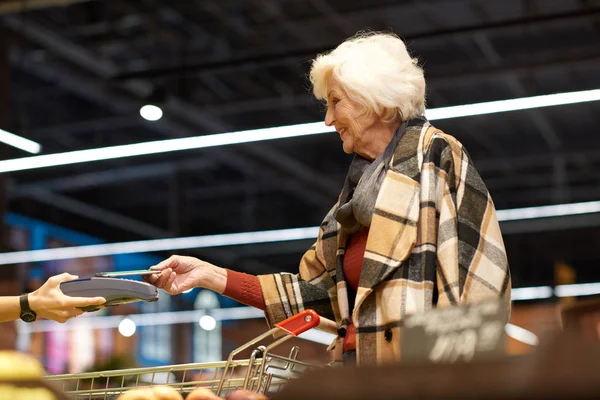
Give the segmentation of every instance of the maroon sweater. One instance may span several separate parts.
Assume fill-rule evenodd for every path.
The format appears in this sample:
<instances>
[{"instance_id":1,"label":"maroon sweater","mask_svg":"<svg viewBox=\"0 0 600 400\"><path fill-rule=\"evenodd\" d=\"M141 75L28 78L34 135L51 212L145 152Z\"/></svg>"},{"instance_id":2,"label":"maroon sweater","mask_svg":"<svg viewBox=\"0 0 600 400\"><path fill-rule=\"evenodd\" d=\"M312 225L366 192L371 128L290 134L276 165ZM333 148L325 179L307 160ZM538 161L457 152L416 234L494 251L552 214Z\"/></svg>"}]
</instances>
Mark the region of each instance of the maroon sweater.
<instances>
[{"instance_id":1,"label":"maroon sweater","mask_svg":"<svg viewBox=\"0 0 600 400\"><path fill-rule=\"evenodd\" d=\"M227 283L223 295L224 295L244 304L265 310L265 304L261 288L258 277L251 275L234 271L227 269ZM344 259L344 273L347 284L355 293L358 287L360 278L369 229L364 227L362 230L351 236L346 248ZM352 324L347 330L346 336L344 338L344 351L356 349L355 340L355 331Z\"/></svg>"}]
</instances>

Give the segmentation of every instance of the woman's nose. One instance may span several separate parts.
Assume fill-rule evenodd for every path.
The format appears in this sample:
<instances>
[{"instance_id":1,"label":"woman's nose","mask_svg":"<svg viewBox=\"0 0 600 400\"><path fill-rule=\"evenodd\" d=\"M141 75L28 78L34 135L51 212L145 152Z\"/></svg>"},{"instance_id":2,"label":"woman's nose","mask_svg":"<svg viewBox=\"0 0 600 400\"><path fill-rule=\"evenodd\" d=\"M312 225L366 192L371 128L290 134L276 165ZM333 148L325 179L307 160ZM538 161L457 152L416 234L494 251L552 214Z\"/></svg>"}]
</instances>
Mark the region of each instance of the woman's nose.
<instances>
[{"instance_id":1,"label":"woman's nose","mask_svg":"<svg viewBox=\"0 0 600 400\"><path fill-rule=\"evenodd\" d=\"M329 109L328 107L325 117L325 122L326 126L332 126L335 122L334 114L330 107Z\"/></svg>"}]
</instances>

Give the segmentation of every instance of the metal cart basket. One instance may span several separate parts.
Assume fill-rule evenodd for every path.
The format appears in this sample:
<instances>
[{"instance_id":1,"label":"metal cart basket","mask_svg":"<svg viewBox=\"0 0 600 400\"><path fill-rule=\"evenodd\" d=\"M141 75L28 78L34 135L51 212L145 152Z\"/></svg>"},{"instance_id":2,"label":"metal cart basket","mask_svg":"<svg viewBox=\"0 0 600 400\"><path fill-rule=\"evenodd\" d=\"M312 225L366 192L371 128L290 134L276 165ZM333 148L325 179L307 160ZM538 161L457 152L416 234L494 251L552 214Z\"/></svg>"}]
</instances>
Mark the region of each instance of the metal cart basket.
<instances>
[{"instance_id":1,"label":"metal cart basket","mask_svg":"<svg viewBox=\"0 0 600 400\"><path fill-rule=\"evenodd\" d=\"M263 394L276 392L289 380L299 376L308 370L319 366L297 360L298 347L294 346L288 356L282 356L271 353L272 349L284 342L312 328L316 328L330 332L336 332L335 322L322 318L313 310L305 310L275 325L275 327L233 351L226 361L187 364L96 372L47 376L46 379L63 391L69 397L75 399L113 399L123 392L138 387L157 385L169 386L184 394L201 387L210 389L219 396L224 396L238 389L244 389ZM272 343L257 347L253 350L249 359L236 360L235 357L241 352L256 345L271 336ZM282 335L279 339L272 337Z\"/></svg>"}]
</instances>

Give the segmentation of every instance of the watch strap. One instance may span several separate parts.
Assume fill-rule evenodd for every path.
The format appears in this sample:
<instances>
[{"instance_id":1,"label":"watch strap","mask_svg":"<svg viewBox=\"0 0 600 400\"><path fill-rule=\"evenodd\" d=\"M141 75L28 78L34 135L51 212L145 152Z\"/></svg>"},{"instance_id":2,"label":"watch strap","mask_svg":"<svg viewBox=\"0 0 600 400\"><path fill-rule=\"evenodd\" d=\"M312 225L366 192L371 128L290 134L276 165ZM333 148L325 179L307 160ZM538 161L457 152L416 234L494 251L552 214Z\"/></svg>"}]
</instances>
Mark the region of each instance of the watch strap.
<instances>
[{"instance_id":1,"label":"watch strap","mask_svg":"<svg viewBox=\"0 0 600 400\"><path fill-rule=\"evenodd\" d=\"M31 311L31 310L28 299L28 294L24 294L19 297L21 312L27 311Z\"/></svg>"},{"instance_id":2,"label":"watch strap","mask_svg":"<svg viewBox=\"0 0 600 400\"><path fill-rule=\"evenodd\" d=\"M36 320L37 316L37 314L32 310L31 310L28 299L28 294L24 294L19 297L19 300L21 309L20 318L26 322L32 322Z\"/></svg>"}]
</instances>

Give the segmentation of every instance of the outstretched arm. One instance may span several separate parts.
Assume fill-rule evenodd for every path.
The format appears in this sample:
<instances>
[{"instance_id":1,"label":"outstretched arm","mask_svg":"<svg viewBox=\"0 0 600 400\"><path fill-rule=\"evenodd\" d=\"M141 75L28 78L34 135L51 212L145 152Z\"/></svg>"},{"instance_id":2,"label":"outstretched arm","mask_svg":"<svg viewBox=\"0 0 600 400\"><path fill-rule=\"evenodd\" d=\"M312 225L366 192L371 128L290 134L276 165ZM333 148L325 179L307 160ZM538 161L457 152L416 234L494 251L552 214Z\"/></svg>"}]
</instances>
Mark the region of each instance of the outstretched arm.
<instances>
[{"instance_id":1,"label":"outstretched arm","mask_svg":"<svg viewBox=\"0 0 600 400\"><path fill-rule=\"evenodd\" d=\"M28 295L29 306L37 314L38 318L44 318L63 323L69 319L83 313L80 308L95 305L102 305L105 301L103 297L88 298L72 297L64 295L60 289L60 283L70 281L79 277L65 273L50 278L49 278L45 284L37 290ZM19 296L6 296L0 298L0 322L12 321L19 318L21 310Z\"/></svg>"},{"instance_id":2,"label":"outstretched arm","mask_svg":"<svg viewBox=\"0 0 600 400\"><path fill-rule=\"evenodd\" d=\"M200 287L212 290L218 293L223 293L227 284L227 270L207 262L193 257L174 255L152 267L150 269L162 271L160 274L144 276L144 280L164 290L171 295L175 295L196 287Z\"/></svg>"},{"instance_id":3,"label":"outstretched arm","mask_svg":"<svg viewBox=\"0 0 600 400\"><path fill-rule=\"evenodd\" d=\"M19 318L20 314L19 296L2 296L0 299L0 322L6 322L15 320Z\"/></svg>"},{"instance_id":4,"label":"outstretched arm","mask_svg":"<svg viewBox=\"0 0 600 400\"><path fill-rule=\"evenodd\" d=\"M332 318L332 310L328 291L334 286L332 282L316 254L315 245L309 249L300 262L300 273L295 275L286 273L256 276L241 273L225 269L193 257L175 255L150 268L154 270L161 270L160 274L144 276L144 280L164 290L171 295L175 295L196 287L202 287L230 297L237 301L266 311L270 321L278 322L302 310L306 306L314 309L325 317ZM290 295L294 300L290 306Z\"/></svg>"}]
</instances>

